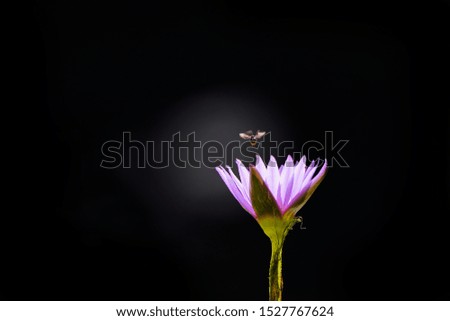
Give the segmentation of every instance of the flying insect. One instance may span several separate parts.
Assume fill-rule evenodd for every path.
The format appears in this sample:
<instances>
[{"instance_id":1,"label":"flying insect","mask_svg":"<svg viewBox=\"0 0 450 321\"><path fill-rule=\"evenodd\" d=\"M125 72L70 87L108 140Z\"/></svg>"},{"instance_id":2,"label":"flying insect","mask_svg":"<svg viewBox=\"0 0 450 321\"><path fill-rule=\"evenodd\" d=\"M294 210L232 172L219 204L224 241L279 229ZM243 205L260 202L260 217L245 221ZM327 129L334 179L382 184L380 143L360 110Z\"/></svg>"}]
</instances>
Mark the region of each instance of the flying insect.
<instances>
[{"instance_id":1,"label":"flying insect","mask_svg":"<svg viewBox=\"0 0 450 321\"><path fill-rule=\"evenodd\" d=\"M251 146L256 146L257 141L263 137L266 133L267 132L263 131L257 130L256 134L252 134L254 133L250 130L247 131L238 135L243 139L251 141L250 142Z\"/></svg>"}]
</instances>

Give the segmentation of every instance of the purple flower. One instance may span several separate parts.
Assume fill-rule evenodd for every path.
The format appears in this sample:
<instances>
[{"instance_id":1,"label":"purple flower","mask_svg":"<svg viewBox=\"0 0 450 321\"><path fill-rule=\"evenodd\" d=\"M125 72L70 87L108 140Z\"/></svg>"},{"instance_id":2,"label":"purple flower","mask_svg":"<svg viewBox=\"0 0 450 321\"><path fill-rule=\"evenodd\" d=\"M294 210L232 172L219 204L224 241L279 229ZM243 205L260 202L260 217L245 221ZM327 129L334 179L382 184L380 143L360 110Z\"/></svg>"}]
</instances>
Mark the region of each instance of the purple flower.
<instances>
[{"instance_id":1,"label":"purple flower","mask_svg":"<svg viewBox=\"0 0 450 321\"><path fill-rule=\"evenodd\" d=\"M221 166L217 167L216 169L230 191L244 209L256 219L260 218L268 214L271 214L282 217L286 215L291 218L306 202L325 176L327 165L326 160L319 170L314 161L308 166L306 164L306 158L304 157L298 162L294 163L292 157L288 156L285 164L278 167L275 157L271 156L270 161L267 167L258 154L255 166L250 165L250 169L247 169L240 160L236 160L238 168L240 179L234 174L231 168L227 165L227 170ZM256 190L264 192L265 189L265 200L257 200L262 195L256 195ZM260 204L262 201L267 204Z\"/></svg>"},{"instance_id":2,"label":"purple flower","mask_svg":"<svg viewBox=\"0 0 450 321\"><path fill-rule=\"evenodd\" d=\"M297 222L302 220L295 215L307 201L323 179L327 169L326 160L322 166L316 166L314 161L307 167L304 156L299 162L295 163L289 155L284 165L278 166L273 155L267 167L258 155L256 165L247 169L240 160L236 160L238 167L240 179L238 179L229 166L226 171L222 166L216 168L221 177L231 192L245 210L255 218L265 233L270 239L272 247L272 253L269 270L269 299L281 301L282 297L283 284L282 273L282 249L287 234Z\"/></svg>"}]
</instances>

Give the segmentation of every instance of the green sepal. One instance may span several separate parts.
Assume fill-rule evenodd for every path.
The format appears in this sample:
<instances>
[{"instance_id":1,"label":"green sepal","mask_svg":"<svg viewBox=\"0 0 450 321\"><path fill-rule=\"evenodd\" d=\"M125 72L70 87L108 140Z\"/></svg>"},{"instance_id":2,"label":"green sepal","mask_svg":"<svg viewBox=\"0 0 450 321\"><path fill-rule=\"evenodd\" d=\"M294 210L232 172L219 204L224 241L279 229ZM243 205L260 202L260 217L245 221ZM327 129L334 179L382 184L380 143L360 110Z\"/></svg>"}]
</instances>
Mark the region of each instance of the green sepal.
<instances>
[{"instance_id":1,"label":"green sepal","mask_svg":"<svg viewBox=\"0 0 450 321\"><path fill-rule=\"evenodd\" d=\"M263 180L261 176L255 167L250 166L250 194L252 205L258 219L269 217L274 217L281 218L282 216L276 200Z\"/></svg>"},{"instance_id":2,"label":"green sepal","mask_svg":"<svg viewBox=\"0 0 450 321\"><path fill-rule=\"evenodd\" d=\"M293 227L296 223L300 221L300 219L296 217L289 219L282 217L264 217L256 219L264 232L270 239L274 243L281 245L284 243L284 240L288 233Z\"/></svg>"}]
</instances>

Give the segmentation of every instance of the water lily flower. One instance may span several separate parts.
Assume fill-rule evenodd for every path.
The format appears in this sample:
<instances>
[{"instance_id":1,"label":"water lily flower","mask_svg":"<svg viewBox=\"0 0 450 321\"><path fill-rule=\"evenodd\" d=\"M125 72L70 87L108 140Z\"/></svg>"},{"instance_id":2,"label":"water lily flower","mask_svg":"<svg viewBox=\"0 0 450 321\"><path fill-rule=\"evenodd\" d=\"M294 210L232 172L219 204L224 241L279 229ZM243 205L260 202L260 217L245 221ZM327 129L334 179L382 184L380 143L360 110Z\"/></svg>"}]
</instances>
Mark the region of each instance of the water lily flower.
<instances>
[{"instance_id":1,"label":"water lily flower","mask_svg":"<svg viewBox=\"0 0 450 321\"><path fill-rule=\"evenodd\" d=\"M291 156L287 157L285 164L278 167L276 160L272 155L267 167L258 154L255 166L251 165L248 170L240 160L236 160L240 178L239 180L230 167L224 168L220 165L216 169L230 191L244 209L254 217L260 225L266 235L270 238L272 245L272 254L269 272L269 300L281 300L282 294L283 282L281 274L282 249L287 232L301 219L295 215L301 209L311 196L323 179L327 170L326 160L321 167L314 162L307 166L305 157L295 163Z\"/></svg>"}]
</instances>

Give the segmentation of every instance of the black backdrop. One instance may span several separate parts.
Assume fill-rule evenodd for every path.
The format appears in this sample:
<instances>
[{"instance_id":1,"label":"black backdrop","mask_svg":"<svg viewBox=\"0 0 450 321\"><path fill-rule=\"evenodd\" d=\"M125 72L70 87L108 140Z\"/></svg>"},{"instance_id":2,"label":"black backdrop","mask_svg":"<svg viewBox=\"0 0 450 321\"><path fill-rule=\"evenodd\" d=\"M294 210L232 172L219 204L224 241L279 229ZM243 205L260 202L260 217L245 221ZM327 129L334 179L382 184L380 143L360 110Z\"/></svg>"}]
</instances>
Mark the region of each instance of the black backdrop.
<instances>
[{"instance_id":1,"label":"black backdrop","mask_svg":"<svg viewBox=\"0 0 450 321\"><path fill-rule=\"evenodd\" d=\"M294 3L248 4L227 1L166 3L153 1L95 2L66 1L38 2L33 5L33 15L23 40L26 47L22 64L26 69L22 80L27 89L18 99L25 104L18 112L27 156L16 162L22 165L10 186L14 207L3 214L12 220L3 226L4 243L3 260L5 275L0 291L1 299L166 300L266 300L270 245L255 221L239 207L213 169L102 169L100 146L109 139L121 139L122 131L131 131L133 139L163 141L179 130L184 134L195 131L199 139L226 142L236 138L239 131L258 128L270 130L276 140L294 140L298 146L309 139L323 141L324 131L333 131L336 139L350 140L342 152L350 168L334 167L301 213L305 220L306 230L294 229L287 238L284 254L285 300L425 300L450 298L448 271L448 155L448 51L449 2L431 1L416 4L405 1L376 1L353 3Z\"/></svg>"}]
</instances>

